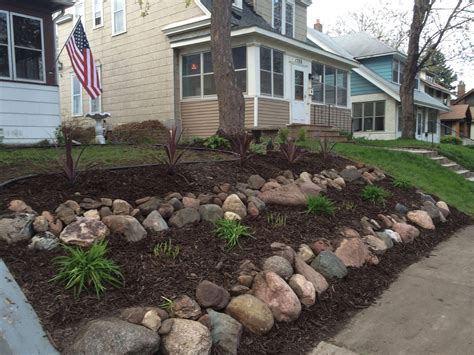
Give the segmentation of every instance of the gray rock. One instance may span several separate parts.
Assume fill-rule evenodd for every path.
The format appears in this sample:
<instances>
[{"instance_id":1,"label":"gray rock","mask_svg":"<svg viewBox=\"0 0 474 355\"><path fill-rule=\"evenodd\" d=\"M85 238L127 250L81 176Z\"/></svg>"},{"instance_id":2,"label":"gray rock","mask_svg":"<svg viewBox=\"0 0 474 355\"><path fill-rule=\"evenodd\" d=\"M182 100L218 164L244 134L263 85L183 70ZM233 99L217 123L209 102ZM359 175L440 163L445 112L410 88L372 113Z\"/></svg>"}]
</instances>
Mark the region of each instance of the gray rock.
<instances>
[{"instance_id":1,"label":"gray rock","mask_svg":"<svg viewBox=\"0 0 474 355\"><path fill-rule=\"evenodd\" d=\"M164 335L168 334L171 330L173 326L174 322L174 320L175 319L171 318L163 321L159 330L158 329L158 334L160 335Z\"/></svg>"},{"instance_id":2,"label":"gray rock","mask_svg":"<svg viewBox=\"0 0 474 355\"><path fill-rule=\"evenodd\" d=\"M331 278L336 277L341 279L347 275L347 268L343 263L333 252L329 251L322 251L313 261L310 266L326 277Z\"/></svg>"},{"instance_id":3,"label":"gray rock","mask_svg":"<svg viewBox=\"0 0 474 355\"><path fill-rule=\"evenodd\" d=\"M421 193L420 193L422 201L428 201L436 205L436 203L435 199L431 196L427 194Z\"/></svg>"},{"instance_id":4,"label":"gray rock","mask_svg":"<svg viewBox=\"0 0 474 355\"><path fill-rule=\"evenodd\" d=\"M167 201L172 207L173 205L174 211L177 211L183 208L183 204L182 203L178 198L174 197Z\"/></svg>"},{"instance_id":5,"label":"gray rock","mask_svg":"<svg viewBox=\"0 0 474 355\"><path fill-rule=\"evenodd\" d=\"M215 196L214 194L202 194L198 195L198 200L199 200L201 205L213 204L212 203L212 202Z\"/></svg>"},{"instance_id":6,"label":"gray rock","mask_svg":"<svg viewBox=\"0 0 474 355\"><path fill-rule=\"evenodd\" d=\"M199 304L204 308L212 308L216 310L220 310L226 307L230 300L230 295L228 291L221 287L209 281L205 280L200 282L196 290L196 299Z\"/></svg>"},{"instance_id":7,"label":"gray rock","mask_svg":"<svg viewBox=\"0 0 474 355\"><path fill-rule=\"evenodd\" d=\"M395 209L398 213L402 215L406 215L408 213L409 209L404 205L400 203L397 203L395 207Z\"/></svg>"},{"instance_id":8,"label":"gray rock","mask_svg":"<svg viewBox=\"0 0 474 355\"><path fill-rule=\"evenodd\" d=\"M235 213L241 217L242 218L246 217L247 213L247 211L246 207L243 203L239 196L235 194L231 194L231 195L227 197L223 204L223 208L224 212L231 212Z\"/></svg>"},{"instance_id":9,"label":"gray rock","mask_svg":"<svg viewBox=\"0 0 474 355\"><path fill-rule=\"evenodd\" d=\"M39 233L48 231L49 227L49 223L45 216L39 216L37 217L36 217L33 223L33 228L35 232Z\"/></svg>"},{"instance_id":10,"label":"gray rock","mask_svg":"<svg viewBox=\"0 0 474 355\"><path fill-rule=\"evenodd\" d=\"M182 295L177 297L174 301L174 305L173 310L174 316L178 318L188 319L192 319L194 320L198 319L201 314L201 309L198 303L187 295Z\"/></svg>"},{"instance_id":11,"label":"gray rock","mask_svg":"<svg viewBox=\"0 0 474 355\"><path fill-rule=\"evenodd\" d=\"M65 204L61 204L55 211L57 218L59 218L63 223L67 225L75 221L77 217L74 210L70 207L69 207Z\"/></svg>"},{"instance_id":12,"label":"gray rock","mask_svg":"<svg viewBox=\"0 0 474 355\"><path fill-rule=\"evenodd\" d=\"M17 214L7 215L0 217L0 240L7 242L9 244L11 244L23 241L28 240L33 237L33 223L35 219L36 215L34 214L23 213Z\"/></svg>"},{"instance_id":13,"label":"gray rock","mask_svg":"<svg viewBox=\"0 0 474 355\"><path fill-rule=\"evenodd\" d=\"M425 201L424 203L423 201L423 205L422 209L427 212L432 219L434 223L440 222L440 215L441 211L440 210L436 205L429 201Z\"/></svg>"},{"instance_id":14,"label":"gray rock","mask_svg":"<svg viewBox=\"0 0 474 355\"><path fill-rule=\"evenodd\" d=\"M208 314L211 322L211 331L212 341L215 348L218 349L219 354L236 355L242 333L243 327L237 320L226 314L216 312L212 310L208 310Z\"/></svg>"},{"instance_id":15,"label":"gray rock","mask_svg":"<svg viewBox=\"0 0 474 355\"><path fill-rule=\"evenodd\" d=\"M210 332L208 328L202 324L196 321L181 319L175 319L171 331L162 337L161 353L165 355L206 355L210 354L212 345L212 340Z\"/></svg>"},{"instance_id":16,"label":"gray rock","mask_svg":"<svg viewBox=\"0 0 474 355\"><path fill-rule=\"evenodd\" d=\"M166 222L158 211L154 210L149 214L143 222L143 225L148 232L152 234L156 234L169 228Z\"/></svg>"},{"instance_id":17,"label":"gray rock","mask_svg":"<svg viewBox=\"0 0 474 355\"><path fill-rule=\"evenodd\" d=\"M300 258L296 256L295 261L295 270L297 274L304 276L307 280L313 284L315 290L319 295L326 291L329 286L324 276L307 264Z\"/></svg>"},{"instance_id":18,"label":"gray rock","mask_svg":"<svg viewBox=\"0 0 474 355\"><path fill-rule=\"evenodd\" d=\"M80 203L80 207L85 210L99 209L102 205L103 205L101 201L97 201L93 199L89 198L84 198L82 202Z\"/></svg>"},{"instance_id":19,"label":"gray rock","mask_svg":"<svg viewBox=\"0 0 474 355\"><path fill-rule=\"evenodd\" d=\"M376 233L378 238L380 238L386 245L388 249L392 248L394 245L392 238L387 234L385 230L382 232L378 232Z\"/></svg>"},{"instance_id":20,"label":"gray rock","mask_svg":"<svg viewBox=\"0 0 474 355\"><path fill-rule=\"evenodd\" d=\"M266 182L266 180L259 175L253 175L249 177L248 181L248 185L250 189L257 190L261 189L262 187Z\"/></svg>"},{"instance_id":21,"label":"gray rock","mask_svg":"<svg viewBox=\"0 0 474 355\"><path fill-rule=\"evenodd\" d=\"M96 354L118 355L129 354L137 354L150 355L154 354L159 350L160 342L160 338L157 333L143 326L134 324L115 318L104 318L91 321L80 329L72 345L66 350L65 354L71 355Z\"/></svg>"},{"instance_id":22,"label":"gray rock","mask_svg":"<svg viewBox=\"0 0 474 355\"><path fill-rule=\"evenodd\" d=\"M224 213L221 207L215 204L208 204L204 205L199 206L199 215L200 213L201 220L206 221L212 222L212 223L223 218L224 217Z\"/></svg>"},{"instance_id":23,"label":"gray rock","mask_svg":"<svg viewBox=\"0 0 474 355\"><path fill-rule=\"evenodd\" d=\"M110 207L104 206L103 208L102 206L99 212L100 218L102 219L108 216L113 215L112 211L111 211Z\"/></svg>"},{"instance_id":24,"label":"gray rock","mask_svg":"<svg viewBox=\"0 0 474 355\"><path fill-rule=\"evenodd\" d=\"M276 255L268 258L263 262L262 267L263 271L270 271L274 272L278 275L284 279L288 279L292 276L294 271L292 266L288 260L281 256Z\"/></svg>"},{"instance_id":25,"label":"gray rock","mask_svg":"<svg viewBox=\"0 0 474 355\"><path fill-rule=\"evenodd\" d=\"M28 244L28 248L32 250L45 251L50 251L54 249L59 246L59 239L55 235L50 232L46 231L47 232L42 232L34 236L31 240L29 246Z\"/></svg>"},{"instance_id":26,"label":"gray rock","mask_svg":"<svg viewBox=\"0 0 474 355\"><path fill-rule=\"evenodd\" d=\"M151 198L137 207L144 216L146 216L156 209L157 211L163 201L157 197L151 197Z\"/></svg>"},{"instance_id":27,"label":"gray rock","mask_svg":"<svg viewBox=\"0 0 474 355\"><path fill-rule=\"evenodd\" d=\"M339 173L339 176L343 178L345 181L346 182L363 182L363 178L362 175L357 169L353 168L346 168Z\"/></svg>"},{"instance_id":28,"label":"gray rock","mask_svg":"<svg viewBox=\"0 0 474 355\"><path fill-rule=\"evenodd\" d=\"M164 219L168 219L171 217L175 210L173 206L169 203L163 203L159 206L158 211L160 214Z\"/></svg>"},{"instance_id":29,"label":"gray rock","mask_svg":"<svg viewBox=\"0 0 474 355\"><path fill-rule=\"evenodd\" d=\"M140 241L148 235L146 231L137 219L131 216L121 215L112 215L104 218L102 222L109 227L112 234L116 234L121 235L125 237L127 241L132 242Z\"/></svg>"},{"instance_id":30,"label":"gray rock","mask_svg":"<svg viewBox=\"0 0 474 355\"><path fill-rule=\"evenodd\" d=\"M196 209L192 208L184 208L180 210L179 210L173 214L169 221L169 224L174 227L178 228L182 228L184 226L188 224L192 224L200 221L201 218L199 213Z\"/></svg>"},{"instance_id":31,"label":"gray rock","mask_svg":"<svg viewBox=\"0 0 474 355\"><path fill-rule=\"evenodd\" d=\"M119 199L117 199L113 201L113 203L112 210L114 215L129 215L133 208L127 201Z\"/></svg>"},{"instance_id":32,"label":"gray rock","mask_svg":"<svg viewBox=\"0 0 474 355\"><path fill-rule=\"evenodd\" d=\"M266 208L266 206L265 202L264 202L257 197L255 196L251 196L248 198L248 202L250 203L254 203L257 208L258 208L259 212L263 212Z\"/></svg>"},{"instance_id":33,"label":"gray rock","mask_svg":"<svg viewBox=\"0 0 474 355\"><path fill-rule=\"evenodd\" d=\"M66 244L79 246L82 247L87 247L98 241L104 240L109 234L109 230L106 225L102 222L96 219L83 217L78 219L67 226L61 233L59 237L62 242Z\"/></svg>"},{"instance_id":34,"label":"gray rock","mask_svg":"<svg viewBox=\"0 0 474 355\"><path fill-rule=\"evenodd\" d=\"M232 299L226 309L226 313L228 314L245 326L249 330L254 333L262 335L268 333L272 328L274 324L274 319L273 314L269 307L264 302L249 294L238 296Z\"/></svg>"}]
</instances>

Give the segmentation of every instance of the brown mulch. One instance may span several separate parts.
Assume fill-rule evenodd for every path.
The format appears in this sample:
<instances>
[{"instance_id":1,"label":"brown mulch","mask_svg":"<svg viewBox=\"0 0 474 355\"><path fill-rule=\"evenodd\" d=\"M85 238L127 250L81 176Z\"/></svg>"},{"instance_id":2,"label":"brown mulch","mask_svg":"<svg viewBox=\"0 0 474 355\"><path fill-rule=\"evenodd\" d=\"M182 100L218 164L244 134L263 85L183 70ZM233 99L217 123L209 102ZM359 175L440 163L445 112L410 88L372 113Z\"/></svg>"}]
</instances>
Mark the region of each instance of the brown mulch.
<instances>
[{"instance_id":1,"label":"brown mulch","mask_svg":"<svg viewBox=\"0 0 474 355\"><path fill-rule=\"evenodd\" d=\"M267 223L266 214L245 222L252 230L255 238L242 240L240 247L228 252L222 242L214 237L211 224L203 223L177 230L173 229L160 236L129 244L118 238L110 237L110 257L121 266L126 281L123 288L110 290L99 300L91 293L85 293L77 300L71 292L65 292L61 284L49 282L58 269L51 259L62 254L60 250L49 253L30 252L23 244L13 247L0 243L0 256L5 261L55 343L62 349L67 346L81 321L111 314L120 308L141 305L160 305L162 296L172 297L185 293L193 297L197 284L204 278L228 288L236 284L238 265L247 258L257 263L271 254L269 245L274 241L286 243L296 248L302 243L310 243L320 237L334 239L340 226L350 226L360 229L358 222L363 215L374 219L380 212L393 213L396 202L400 202L410 207L420 205L420 199L414 190L396 190L388 179L378 184L392 193L385 207L375 206L362 200L360 193L363 186L350 184L341 193L330 189L327 194L340 208L343 202L352 201L353 209L339 209L334 217L327 218L306 215L303 208L270 207L269 212L285 215L288 221L284 227L273 227ZM335 334L355 312L372 304L406 266L428 255L432 248L460 227L473 222L465 215L453 209L448 222L438 226L436 232L423 231L413 244L396 246L381 257L380 265L351 270L344 280L330 280L330 287L314 306L305 310L297 321L290 324L278 323L268 335L261 337L245 331L239 349L240 354L300 354L308 350L319 341ZM235 162L182 165L174 177L167 176L162 166L113 171L90 171L81 176L76 186L71 187L58 176L46 175L19 182L0 191L0 202L3 208L11 199L22 198L36 210L52 210L68 198L79 200L85 197L103 197L120 198L130 201L149 195L162 195L171 191L200 193L212 191L214 184L225 182L245 182L251 174L258 173L266 178L275 177L280 171L291 167L277 155L271 154L264 157L253 157L243 169ZM291 168L296 174L305 171L315 173L327 168L342 169L349 161L338 158L326 161L317 155L309 154ZM152 252L155 243L171 238L182 249L176 260L162 260L155 257Z\"/></svg>"}]
</instances>

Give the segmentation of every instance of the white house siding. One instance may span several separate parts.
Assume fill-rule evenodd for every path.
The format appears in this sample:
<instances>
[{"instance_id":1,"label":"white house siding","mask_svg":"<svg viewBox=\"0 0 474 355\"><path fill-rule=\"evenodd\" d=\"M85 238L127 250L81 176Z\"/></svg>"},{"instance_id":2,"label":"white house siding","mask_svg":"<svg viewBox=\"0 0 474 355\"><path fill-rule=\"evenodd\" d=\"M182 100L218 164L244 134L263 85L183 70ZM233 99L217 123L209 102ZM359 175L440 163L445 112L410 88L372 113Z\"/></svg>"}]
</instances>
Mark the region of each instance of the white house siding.
<instances>
[{"instance_id":1,"label":"white house siding","mask_svg":"<svg viewBox=\"0 0 474 355\"><path fill-rule=\"evenodd\" d=\"M357 103L363 102L380 101L385 101L385 131L361 132L354 132L354 137L358 138L360 137L364 137L368 139L379 140L391 140L397 138L397 101L390 97L390 96L383 93L378 94L360 95L351 97L352 104Z\"/></svg>"},{"instance_id":2,"label":"white house siding","mask_svg":"<svg viewBox=\"0 0 474 355\"><path fill-rule=\"evenodd\" d=\"M59 95L57 86L50 86L31 84L0 81L0 129L3 133L0 132L0 141L3 134L3 144L33 144L46 139L50 140L55 138L55 130L60 124Z\"/></svg>"}]
</instances>

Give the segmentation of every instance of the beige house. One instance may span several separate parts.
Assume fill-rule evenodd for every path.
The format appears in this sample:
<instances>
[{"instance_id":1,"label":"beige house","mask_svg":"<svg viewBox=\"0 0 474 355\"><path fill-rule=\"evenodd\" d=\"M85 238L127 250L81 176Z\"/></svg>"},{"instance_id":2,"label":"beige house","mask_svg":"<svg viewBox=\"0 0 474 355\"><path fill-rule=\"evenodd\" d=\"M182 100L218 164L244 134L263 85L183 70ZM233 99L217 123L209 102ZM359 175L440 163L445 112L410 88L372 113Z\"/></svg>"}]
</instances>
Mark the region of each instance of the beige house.
<instances>
[{"instance_id":1,"label":"beige house","mask_svg":"<svg viewBox=\"0 0 474 355\"><path fill-rule=\"evenodd\" d=\"M218 107L210 51L210 36L211 0L193 0L187 8L184 0L144 0L140 3L134 0L78 0L75 5L57 21L59 46L64 44L77 19L81 16L102 79L103 93L99 99L91 101L76 80L65 52L60 57L60 81L61 115L63 120L81 119L89 112L108 112L112 115L108 123L113 125L150 120L159 120L170 125L179 121L188 136L208 136L214 134L218 125ZM308 33L306 25L307 9L312 0L234 0L232 23L232 44L236 74L244 94L246 106L246 127L253 128L280 127L291 124L336 124L340 130L351 131L350 70L358 64L354 60L323 49L307 39Z\"/></svg>"}]
</instances>

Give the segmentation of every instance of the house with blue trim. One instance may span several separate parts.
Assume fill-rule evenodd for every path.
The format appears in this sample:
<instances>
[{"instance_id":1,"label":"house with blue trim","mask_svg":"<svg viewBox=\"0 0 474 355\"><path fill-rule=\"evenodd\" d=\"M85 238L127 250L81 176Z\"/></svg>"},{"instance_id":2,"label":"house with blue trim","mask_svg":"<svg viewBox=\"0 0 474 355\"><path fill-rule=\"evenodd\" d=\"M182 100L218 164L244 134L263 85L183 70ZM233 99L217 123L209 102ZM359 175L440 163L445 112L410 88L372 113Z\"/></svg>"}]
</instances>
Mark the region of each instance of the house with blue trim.
<instances>
[{"instance_id":1,"label":"house with blue trim","mask_svg":"<svg viewBox=\"0 0 474 355\"><path fill-rule=\"evenodd\" d=\"M401 136L401 116L400 90L405 64L407 58L405 54L393 48L363 32L337 37L331 37L315 29L308 29L308 39L321 48L358 61L360 65L352 69L351 76L352 130L355 137L364 137L368 139L395 139ZM424 83L417 78L414 94L416 121L416 139L421 140L439 142L441 133L440 124L440 113L449 111L448 107L425 92Z\"/></svg>"}]
</instances>

